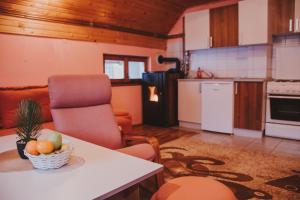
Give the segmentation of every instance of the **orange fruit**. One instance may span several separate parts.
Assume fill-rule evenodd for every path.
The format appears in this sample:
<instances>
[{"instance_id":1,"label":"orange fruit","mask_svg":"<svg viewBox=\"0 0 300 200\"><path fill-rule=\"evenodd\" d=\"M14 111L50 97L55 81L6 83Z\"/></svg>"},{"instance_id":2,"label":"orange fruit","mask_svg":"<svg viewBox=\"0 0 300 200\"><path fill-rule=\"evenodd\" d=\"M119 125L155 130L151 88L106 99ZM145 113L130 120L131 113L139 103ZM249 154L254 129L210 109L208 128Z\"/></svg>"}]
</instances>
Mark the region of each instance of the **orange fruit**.
<instances>
[{"instance_id":1,"label":"orange fruit","mask_svg":"<svg viewBox=\"0 0 300 200\"><path fill-rule=\"evenodd\" d=\"M37 141L37 151L42 154L48 154L53 152L54 148L54 146L52 142L45 140L41 140Z\"/></svg>"},{"instance_id":2,"label":"orange fruit","mask_svg":"<svg viewBox=\"0 0 300 200\"><path fill-rule=\"evenodd\" d=\"M26 152L32 155L39 155L39 152L37 150L37 141L33 140L32 140L28 142L27 143L25 147Z\"/></svg>"},{"instance_id":3,"label":"orange fruit","mask_svg":"<svg viewBox=\"0 0 300 200\"><path fill-rule=\"evenodd\" d=\"M69 150L69 145L68 144L64 144L62 145L60 150L63 151L67 150L68 148Z\"/></svg>"}]
</instances>

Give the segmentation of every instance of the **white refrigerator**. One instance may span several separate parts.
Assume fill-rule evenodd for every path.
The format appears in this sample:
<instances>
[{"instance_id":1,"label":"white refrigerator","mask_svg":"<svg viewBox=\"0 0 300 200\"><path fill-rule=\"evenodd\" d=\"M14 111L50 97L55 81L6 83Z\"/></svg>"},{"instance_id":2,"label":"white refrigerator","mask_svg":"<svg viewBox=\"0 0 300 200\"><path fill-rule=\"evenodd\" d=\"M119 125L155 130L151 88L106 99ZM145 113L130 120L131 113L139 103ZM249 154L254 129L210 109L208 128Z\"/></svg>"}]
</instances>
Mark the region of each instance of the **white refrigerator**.
<instances>
[{"instance_id":1,"label":"white refrigerator","mask_svg":"<svg viewBox=\"0 0 300 200\"><path fill-rule=\"evenodd\" d=\"M201 115L202 121L202 129L210 131L226 133L231 134L233 133L233 126L234 104L233 81L203 81L202 84L202 117Z\"/></svg>"}]
</instances>

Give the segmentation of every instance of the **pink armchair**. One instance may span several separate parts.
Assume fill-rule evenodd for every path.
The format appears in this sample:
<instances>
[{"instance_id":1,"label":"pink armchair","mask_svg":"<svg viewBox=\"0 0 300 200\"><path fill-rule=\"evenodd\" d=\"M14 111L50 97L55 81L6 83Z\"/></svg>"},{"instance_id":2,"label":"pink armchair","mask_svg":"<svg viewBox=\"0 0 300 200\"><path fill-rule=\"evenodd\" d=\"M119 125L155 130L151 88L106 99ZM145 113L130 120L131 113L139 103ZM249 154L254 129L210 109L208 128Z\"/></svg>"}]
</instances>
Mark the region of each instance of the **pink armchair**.
<instances>
[{"instance_id":1,"label":"pink armchair","mask_svg":"<svg viewBox=\"0 0 300 200\"><path fill-rule=\"evenodd\" d=\"M115 119L110 102L111 102L111 86L110 81L106 75L63 75L59 76L53 76L48 79L51 112L53 118L55 129L66 134L92 143L112 149L144 159L153 161L160 162L159 146L157 140L154 138L149 138L138 136L130 136L126 135L122 136ZM163 183L162 173L158 177L158 186ZM126 146L128 141L136 145L131 146ZM135 144L137 140L139 144Z\"/></svg>"}]
</instances>

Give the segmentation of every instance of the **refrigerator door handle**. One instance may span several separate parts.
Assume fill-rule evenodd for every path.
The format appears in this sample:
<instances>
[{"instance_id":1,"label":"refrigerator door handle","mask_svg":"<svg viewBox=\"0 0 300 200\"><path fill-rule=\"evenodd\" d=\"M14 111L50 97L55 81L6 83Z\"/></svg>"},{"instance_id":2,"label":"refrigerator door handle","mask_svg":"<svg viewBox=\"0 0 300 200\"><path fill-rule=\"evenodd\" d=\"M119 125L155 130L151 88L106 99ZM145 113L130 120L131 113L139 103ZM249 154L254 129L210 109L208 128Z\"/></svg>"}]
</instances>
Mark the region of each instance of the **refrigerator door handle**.
<instances>
[{"instance_id":1,"label":"refrigerator door handle","mask_svg":"<svg viewBox=\"0 0 300 200\"><path fill-rule=\"evenodd\" d=\"M202 93L202 85L203 84L199 83L199 93Z\"/></svg>"},{"instance_id":2,"label":"refrigerator door handle","mask_svg":"<svg viewBox=\"0 0 300 200\"><path fill-rule=\"evenodd\" d=\"M235 91L234 92L236 96L238 93L238 83L235 83Z\"/></svg>"}]
</instances>

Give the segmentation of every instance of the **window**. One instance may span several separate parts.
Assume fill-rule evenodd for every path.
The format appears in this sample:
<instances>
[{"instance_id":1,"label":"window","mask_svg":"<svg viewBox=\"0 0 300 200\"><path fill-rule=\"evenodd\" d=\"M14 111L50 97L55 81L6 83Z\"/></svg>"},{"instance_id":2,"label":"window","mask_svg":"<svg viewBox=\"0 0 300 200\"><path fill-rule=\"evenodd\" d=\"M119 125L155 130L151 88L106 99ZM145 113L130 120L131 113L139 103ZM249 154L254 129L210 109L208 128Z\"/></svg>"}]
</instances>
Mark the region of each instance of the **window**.
<instances>
[{"instance_id":1,"label":"window","mask_svg":"<svg viewBox=\"0 0 300 200\"><path fill-rule=\"evenodd\" d=\"M118 55L111 55L105 54L104 57L104 73L109 76L110 80L111 78L112 83L127 84L136 84L140 83L140 79L142 79L142 73L143 73L148 70L147 69L147 57L128 56Z\"/></svg>"}]
</instances>

